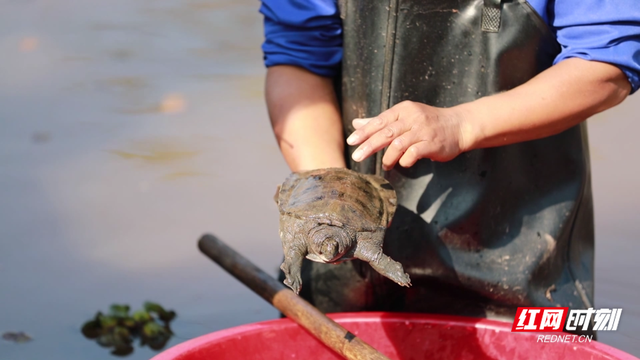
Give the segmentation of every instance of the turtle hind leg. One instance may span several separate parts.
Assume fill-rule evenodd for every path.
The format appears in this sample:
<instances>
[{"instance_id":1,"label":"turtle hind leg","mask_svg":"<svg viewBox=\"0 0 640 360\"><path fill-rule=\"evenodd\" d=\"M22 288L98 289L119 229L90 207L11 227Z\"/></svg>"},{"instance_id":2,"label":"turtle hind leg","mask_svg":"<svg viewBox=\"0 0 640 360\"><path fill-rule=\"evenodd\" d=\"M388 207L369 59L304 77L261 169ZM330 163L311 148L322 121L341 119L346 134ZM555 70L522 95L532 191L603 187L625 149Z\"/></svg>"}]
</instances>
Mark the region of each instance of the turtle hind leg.
<instances>
[{"instance_id":1,"label":"turtle hind leg","mask_svg":"<svg viewBox=\"0 0 640 360\"><path fill-rule=\"evenodd\" d=\"M382 275L402 286L410 287L411 283L409 275L405 273L402 265L382 252L382 247L374 242L369 240L359 240L357 246L354 256L361 260L368 262L372 268Z\"/></svg>"}]
</instances>

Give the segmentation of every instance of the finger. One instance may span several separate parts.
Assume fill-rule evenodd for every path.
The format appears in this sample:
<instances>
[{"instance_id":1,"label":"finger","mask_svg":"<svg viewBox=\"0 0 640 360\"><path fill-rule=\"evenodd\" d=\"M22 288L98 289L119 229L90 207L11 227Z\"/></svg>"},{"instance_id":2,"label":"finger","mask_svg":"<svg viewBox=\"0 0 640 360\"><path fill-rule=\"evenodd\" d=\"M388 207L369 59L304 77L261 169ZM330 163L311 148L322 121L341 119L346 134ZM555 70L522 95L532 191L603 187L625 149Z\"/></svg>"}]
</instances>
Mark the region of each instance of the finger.
<instances>
[{"instance_id":1,"label":"finger","mask_svg":"<svg viewBox=\"0 0 640 360\"><path fill-rule=\"evenodd\" d=\"M371 155L387 146L398 137L409 131L411 127L408 122L400 121L395 121L375 133L368 139L353 153L352 158L356 161L361 161Z\"/></svg>"},{"instance_id":2,"label":"finger","mask_svg":"<svg viewBox=\"0 0 640 360\"><path fill-rule=\"evenodd\" d=\"M390 144L386 151L382 160L382 166L385 171L392 169L399 160L405 153L409 147L420 141L415 136L414 131L408 131L403 134L395 138Z\"/></svg>"},{"instance_id":3,"label":"finger","mask_svg":"<svg viewBox=\"0 0 640 360\"><path fill-rule=\"evenodd\" d=\"M367 119L367 123L352 133L347 140L348 145L357 145L362 143L374 134L382 129L389 124L398 120L398 111L393 108L388 110L373 118Z\"/></svg>"},{"instance_id":4,"label":"finger","mask_svg":"<svg viewBox=\"0 0 640 360\"><path fill-rule=\"evenodd\" d=\"M404 167L410 167L414 165L417 161L423 158L430 158L431 155L436 153L437 149L435 145L431 142L425 141L420 141L422 142L415 143L409 146L408 148L399 160L399 164Z\"/></svg>"},{"instance_id":5,"label":"finger","mask_svg":"<svg viewBox=\"0 0 640 360\"><path fill-rule=\"evenodd\" d=\"M354 119L352 122L352 124L355 129L359 129L360 128L364 125L368 123L371 119L372 118L362 118L360 119Z\"/></svg>"}]
</instances>

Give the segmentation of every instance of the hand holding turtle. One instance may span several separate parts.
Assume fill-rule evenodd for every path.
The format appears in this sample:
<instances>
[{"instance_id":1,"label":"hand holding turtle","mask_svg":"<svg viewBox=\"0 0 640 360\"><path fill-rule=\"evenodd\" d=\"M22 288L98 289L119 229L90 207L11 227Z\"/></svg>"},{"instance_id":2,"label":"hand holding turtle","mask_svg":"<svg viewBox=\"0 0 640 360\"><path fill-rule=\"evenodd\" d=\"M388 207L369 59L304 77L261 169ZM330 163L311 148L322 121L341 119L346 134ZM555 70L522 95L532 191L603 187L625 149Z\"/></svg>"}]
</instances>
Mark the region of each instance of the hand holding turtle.
<instances>
[{"instance_id":1,"label":"hand holding turtle","mask_svg":"<svg viewBox=\"0 0 640 360\"><path fill-rule=\"evenodd\" d=\"M357 129L347 138L347 143L351 145L360 145L352 155L354 161L361 161L380 150L388 146L382 161L385 170L389 170L397 163L404 167L411 167L418 159L427 158L437 161L447 161L453 159L462 152L467 150L463 133L464 128L463 117L455 108L438 108L415 102L404 101L383 112L375 118L353 120L353 126Z\"/></svg>"},{"instance_id":2,"label":"hand holding turtle","mask_svg":"<svg viewBox=\"0 0 640 360\"><path fill-rule=\"evenodd\" d=\"M403 286L410 286L410 278L404 271L402 265L381 252L385 232L395 212L396 206L396 194L387 181L379 176L362 174L344 168L329 168L296 173L292 173L278 189L274 198L280 211L280 236L282 241L285 259L281 267L286 277L284 283L298 293L301 288L301 265L304 257L317 262L328 263L337 263L356 258L368 262L377 272Z\"/></svg>"}]
</instances>

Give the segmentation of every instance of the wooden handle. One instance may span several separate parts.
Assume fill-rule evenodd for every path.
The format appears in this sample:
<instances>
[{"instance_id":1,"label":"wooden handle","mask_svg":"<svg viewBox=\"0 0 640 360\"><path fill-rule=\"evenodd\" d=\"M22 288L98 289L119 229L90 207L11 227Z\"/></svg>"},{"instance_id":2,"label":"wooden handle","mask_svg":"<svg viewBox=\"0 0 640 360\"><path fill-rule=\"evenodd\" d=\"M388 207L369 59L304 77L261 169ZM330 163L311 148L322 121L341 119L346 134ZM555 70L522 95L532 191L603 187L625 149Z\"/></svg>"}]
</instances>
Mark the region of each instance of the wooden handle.
<instances>
[{"instance_id":1,"label":"wooden handle","mask_svg":"<svg viewBox=\"0 0 640 360\"><path fill-rule=\"evenodd\" d=\"M283 313L304 328L319 340L345 358L351 360L390 360L382 354L331 319L326 316L316 308L284 286L213 235L205 234L198 242L199 249L224 269Z\"/></svg>"}]
</instances>

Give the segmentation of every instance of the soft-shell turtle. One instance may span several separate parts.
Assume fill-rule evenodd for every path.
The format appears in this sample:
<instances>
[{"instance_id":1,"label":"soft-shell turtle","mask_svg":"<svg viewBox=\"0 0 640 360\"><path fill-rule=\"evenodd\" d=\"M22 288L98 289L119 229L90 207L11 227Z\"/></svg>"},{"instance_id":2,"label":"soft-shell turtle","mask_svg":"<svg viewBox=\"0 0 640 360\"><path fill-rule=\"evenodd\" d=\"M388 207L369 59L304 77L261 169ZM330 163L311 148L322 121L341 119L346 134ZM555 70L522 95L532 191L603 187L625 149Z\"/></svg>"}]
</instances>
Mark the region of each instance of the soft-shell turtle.
<instances>
[{"instance_id":1,"label":"soft-shell turtle","mask_svg":"<svg viewBox=\"0 0 640 360\"><path fill-rule=\"evenodd\" d=\"M351 170L339 168L329 168L291 174L278 189L274 198L280 210L280 232L285 258L281 268L287 277L284 282L298 294L301 288L301 266L304 257L317 262L336 263L356 258L367 262L379 273L403 286L410 286L410 278L404 271L401 264L393 260L382 252L384 234L396 210L396 194L390 184L380 176L361 174Z\"/></svg>"}]
</instances>

